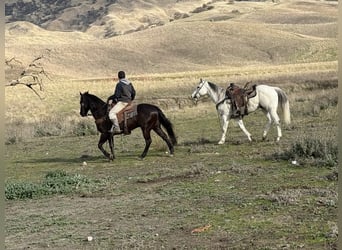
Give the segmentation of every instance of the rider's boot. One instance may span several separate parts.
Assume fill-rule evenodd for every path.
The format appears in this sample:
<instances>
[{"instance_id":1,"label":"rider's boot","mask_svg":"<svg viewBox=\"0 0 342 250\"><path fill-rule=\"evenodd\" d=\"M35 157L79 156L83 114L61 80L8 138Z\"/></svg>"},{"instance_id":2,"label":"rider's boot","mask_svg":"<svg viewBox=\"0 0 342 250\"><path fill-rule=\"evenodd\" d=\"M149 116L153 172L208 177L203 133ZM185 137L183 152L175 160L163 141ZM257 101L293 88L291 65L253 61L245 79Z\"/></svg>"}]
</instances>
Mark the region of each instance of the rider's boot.
<instances>
[{"instance_id":1,"label":"rider's boot","mask_svg":"<svg viewBox=\"0 0 342 250\"><path fill-rule=\"evenodd\" d=\"M119 125L117 118L116 119L114 118L112 119L111 120L113 124L110 130L109 131L109 132L114 134L118 134L122 133L122 132Z\"/></svg>"}]
</instances>

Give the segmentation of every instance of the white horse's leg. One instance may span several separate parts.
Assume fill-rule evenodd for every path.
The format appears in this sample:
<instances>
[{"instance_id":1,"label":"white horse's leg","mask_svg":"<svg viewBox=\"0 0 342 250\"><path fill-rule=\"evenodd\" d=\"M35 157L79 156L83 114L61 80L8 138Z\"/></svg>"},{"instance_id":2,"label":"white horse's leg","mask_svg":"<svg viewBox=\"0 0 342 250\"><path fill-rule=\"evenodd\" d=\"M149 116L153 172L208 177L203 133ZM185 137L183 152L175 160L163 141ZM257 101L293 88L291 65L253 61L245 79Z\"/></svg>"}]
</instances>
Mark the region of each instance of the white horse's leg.
<instances>
[{"instance_id":1,"label":"white horse's leg","mask_svg":"<svg viewBox=\"0 0 342 250\"><path fill-rule=\"evenodd\" d=\"M221 115L221 116L219 115L221 123L222 134L221 138L218 143L219 144L224 144L225 142L227 130L228 128L229 120L228 120L226 115Z\"/></svg>"},{"instance_id":2,"label":"white horse's leg","mask_svg":"<svg viewBox=\"0 0 342 250\"><path fill-rule=\"evenodd\" d=\"M266 116L268 120L265 126L263 133L262 139L265 140L267 136L269 130L271 126L272 122L271 116L269 112L263 112L266 113Z\"/></svg>"},{"instance_id":3,"label":"white horse's leg","mask_svg":"<svg viewBox=\"0 0 342 250\"><path fill-rule=\"evenodd\" d=\"M240 128L246 135L247 136L249 141L252 141L251 135L247 130L245 127L242 119L238 119L238 120L237 122Z\"/></svg>"},{"instance_id":4,"label":"white horse's leg","mask_svg":"<svg viewBox=\"0 0 342 250\"><path fill-rule=\"evenodd\" d=\"M277 136L276 141L279 142L281 137L282 137L282 133L280 125L280 119L276 111L277 110L272 110L270 113L271 116L273 121L277 128Z\"/></svg>"}]
</instances>

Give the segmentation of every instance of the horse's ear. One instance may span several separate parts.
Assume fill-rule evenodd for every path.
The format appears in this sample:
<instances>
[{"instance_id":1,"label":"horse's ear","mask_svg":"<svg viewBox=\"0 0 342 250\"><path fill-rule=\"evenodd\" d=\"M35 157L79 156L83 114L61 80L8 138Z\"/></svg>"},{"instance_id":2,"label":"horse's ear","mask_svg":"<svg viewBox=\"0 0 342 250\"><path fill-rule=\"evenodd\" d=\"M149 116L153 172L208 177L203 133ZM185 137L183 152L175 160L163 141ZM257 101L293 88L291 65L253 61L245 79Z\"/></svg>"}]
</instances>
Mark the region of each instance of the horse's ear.
<instances>
[{"instance_id":1,"label":"horse's ear","mask_svg":"<svg viewBox=\"0 0 342 250\"><path fill-rule=\"evenodd\" d=\"M202 80L204 79L200 78L200 82L204 81Z\"/></svg>"},{"instance_id":2,"label":"horse's ear","mask_svg":"<svg viewBox=\"0 0 342 250\"><path fill-rule=\"evenodd\" d=\"M81 97L82 95L82 93L80 92Z\"/></svg>"}]
</instances>

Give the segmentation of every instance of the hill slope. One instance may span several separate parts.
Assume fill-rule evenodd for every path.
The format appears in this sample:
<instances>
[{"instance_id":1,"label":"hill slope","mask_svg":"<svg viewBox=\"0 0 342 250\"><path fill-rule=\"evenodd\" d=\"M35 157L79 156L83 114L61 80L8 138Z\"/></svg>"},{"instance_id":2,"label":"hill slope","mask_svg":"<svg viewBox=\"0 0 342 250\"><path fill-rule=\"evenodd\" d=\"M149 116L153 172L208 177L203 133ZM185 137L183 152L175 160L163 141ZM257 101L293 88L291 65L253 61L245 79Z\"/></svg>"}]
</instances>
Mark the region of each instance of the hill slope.
<instances>
[{"instance_id":1,"label":"hill slope","mask_svg":"<svg viewBox=\"0 0 342 250\"><path fill-rule=\"evenodd\" d=\"M211 4L212 8L194 14L188 17L172 21L160 26L105 39L100 38L93 34L100 31L74 32L49 31L26 22L16 22L6 24L6 44L5 48L6 58L15 57L27 62L45 49L50 49L49 59L46 63L46 69L54 74L73 78L100 77L110 76L119 69L124 69L133 74L168 72L189 71L246 65L264 65L337 60L337 2L299 1L288 1L283 3L261 2L237 2L230 4L224 1L216 1ZM136 1L141 5L145 4L140 13L144 13L150 9L154 14L156 6L146 1ZM130 2L124 7L129 9ZM122 25L128 21L123 19Z\"/></svg>"}]
</instances>

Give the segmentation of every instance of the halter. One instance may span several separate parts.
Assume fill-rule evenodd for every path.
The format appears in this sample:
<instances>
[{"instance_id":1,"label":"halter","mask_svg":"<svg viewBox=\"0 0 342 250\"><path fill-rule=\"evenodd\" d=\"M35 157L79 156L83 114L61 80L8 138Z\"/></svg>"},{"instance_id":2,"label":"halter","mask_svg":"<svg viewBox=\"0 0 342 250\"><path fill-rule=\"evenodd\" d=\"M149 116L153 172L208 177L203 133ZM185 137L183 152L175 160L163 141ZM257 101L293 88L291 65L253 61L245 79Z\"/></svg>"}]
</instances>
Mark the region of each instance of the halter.
<instances>
[{"instance_id":1,"label":"halter","mask_svg":"<svg viewBox=\"0 0 342 250\"><path fill-rule=\"evenodd\" d=\"M199 92L203 87L206 82L206 81L201 80L201 82L198 86L194 96L196 97L199 93Z\"/></svg>"}]
</instances>

